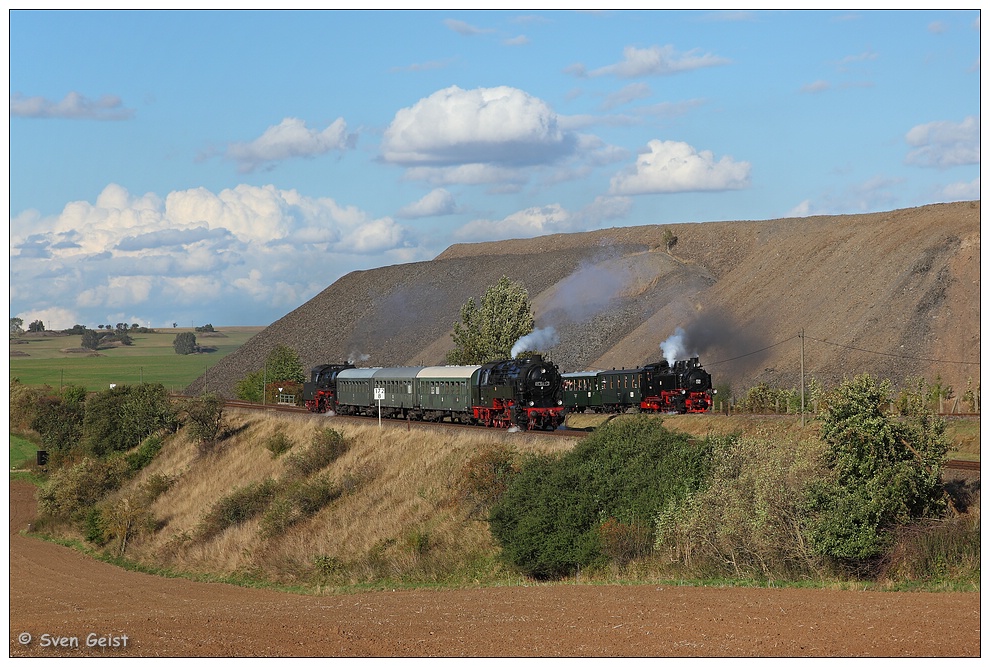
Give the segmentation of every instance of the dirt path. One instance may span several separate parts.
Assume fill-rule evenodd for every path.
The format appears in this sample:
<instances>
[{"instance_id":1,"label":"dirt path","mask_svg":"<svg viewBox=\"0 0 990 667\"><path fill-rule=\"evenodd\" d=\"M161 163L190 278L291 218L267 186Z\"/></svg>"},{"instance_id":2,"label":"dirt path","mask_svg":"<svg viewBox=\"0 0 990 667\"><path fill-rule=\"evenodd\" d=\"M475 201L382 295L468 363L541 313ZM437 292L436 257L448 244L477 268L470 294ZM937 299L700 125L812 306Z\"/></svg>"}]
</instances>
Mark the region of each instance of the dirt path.
<instances>
[{"instance_id":1,"label":"dirt path","mask_svg":"<svg viewBox=\"0 0 990 667\"><path fill-rule=\"evenodd\" d=\"M19 534L35 514L34 488L14 481L10 487L10 656L449 656L980 656L980 594L948 594L627 586L558 585L435 592L417 591L313 597L164 578L125 571L90 559L71 550Z\"/></svg>"}]
</instances>

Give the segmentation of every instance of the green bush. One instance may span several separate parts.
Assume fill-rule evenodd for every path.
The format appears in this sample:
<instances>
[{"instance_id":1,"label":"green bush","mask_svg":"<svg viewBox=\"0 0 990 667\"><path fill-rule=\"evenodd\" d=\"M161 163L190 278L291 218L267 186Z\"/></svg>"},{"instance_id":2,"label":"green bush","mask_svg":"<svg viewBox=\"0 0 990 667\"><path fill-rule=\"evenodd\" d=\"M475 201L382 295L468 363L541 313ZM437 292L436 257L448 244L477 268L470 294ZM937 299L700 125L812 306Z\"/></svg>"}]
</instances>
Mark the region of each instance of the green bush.
<instances>
[{"instance_id":1,"label":"green bush","mask_svg":"<svg viewBox=\"0 0 990 667\"><path fill-rule=\"evenodd\" d=\"M147 437L136 450L127 454L126 459L130 471L135 472L139 471L151 463L163 446L163 440L161 436L156 434Z\"/></svg>"},{"instance_id":2,"label":"green bush","mask_svg":"<svg viewBox=\"0 0 990 667\"><path fill-rule=\"evenodd\" d=\"M56 468L61 465L67 453L79 446L82 439L85 411L84 404L77 401L67 401L60 397L50 395L39 397L35 409L35 416L31 423L31 428L38 432L43 446L54 459L51 465Z\"/></svg>"},{"instance_id":3,"label":"green bush","mask_svg":"<svg viewBox=\"0 0 990 667\"><path fill-rule=\"evenodd\" d=\"M461 472L459 494L460 500L468 506L469 516L485 516L504 494L513 476L520 471L517 461L518 455L513 448L500 444L494 444L483 449L468 460Z\"/></svg>"},{"instance_id":4,"label":"green bush","mask_svg":"<svg viewBox=\"0 0 990 667\"><path fill-rule=\"evenodd\" d=\"M304 452L290 455L286 462L289 478L295 478L306 477L324 468L341 456L346 452L349 446L343 434L329 427L325 427L314 434L311 444Z\"/></svg>"},{"instance_id":5,"label":"green bush","mask_svg":"<svg viewBox=\"0 0 990 667\"><path fill-rule=\"evenodd\" d=\"M267 479L262 482L253 484L237 489L230 494L220 499L208 510L200 524L199 533L202 538L208 539L220 534L229 527L240 524L261 514L267 509L275 497L276 491L276 485L273 479Z\"/></svg>"},{"instance_id":6,"label":"green bush","mask_svg":"<svg viewBox=\"0 0 990 667\"><path fill-rule=\"evenodd\" d=\"M321 475L311 479L290 483L278 493L275 499L264 512L261 520L260 535L265 538L278 537L294 524L315 514L342 494L339 487L333 484L328 476Z\"/></svg>"},{"instance_id":7,"label":"green bush","mask_svg":"<svg viewBox=\"0 0 990 667\"><path fill-rule=\"evenodd\" d=\"M265 439L263 446L271 452L272 458L276 458L288 451L293 447L293 442L286 436L284 432L280 431Z\"/></svg>"},{"instance_id":8,"label":"green bush","mask_svg":"<svg viewBox=\"0 0 990 667\"><path fill-rule=\"evenodd\" d=\"M630 528L626 530L638 540L645 538L648 545L653 539L653 520L660 508L696 490L704 480L710 464L710 444L664 428L660 419L644 417L612 420L561 457L535 456L526 460L490 514L490 527L507 560L525 574L540 579L559 578L604 561L606 557L601 526L611 519Z\"/></svg>"},{"instance_id":9,"label":"green bush","mask_svg":"<svg viewBox=\"0 0 990 667\"><path fill-rule=\"evenodd\" d=\"M715 439L714 464L707 484L681 504L671 504L657 515L656 551L688 576L704 578L734 577L739 578L783 578L808 576L818 570L818 561L808 549L801 535L803 494L807 483L822 473L817 460L818 449L810 443L744 438L733 435Z\"/></svg>"},{"instance_id":10,"label":"green bush","mask_svg":"<svg viewBox=\"0 0 990 667\"><path fill-rule=\"evenodd\" d=\"M87 457L77 464L60 469L51 474L49 480L38 490L38 504L40 513L58 520L66 520L81 524L92 508L108 493L118 488L127 477L128 467L123 457L115 456L104 460L91 457Z\"/></svg>"},{"instance_id":11,"label":"green bush","mask_svg":"<svg viewBox=\"0 0 990 667\"><path fill-rule=\"evenodd\" d=\"M30 427L37 414L37 407L42 397L55 393L50 386L41 387L25 385L17 377L11 377L9 381L9 409L10 429L17 431L22 431Z\"/></svg>"},{"instance_id":12,"label":"green bush","mask_svg":"<svg viewBox=\"0 0 990 667\"><path fill-rule=\"evenodd\" d=\"M193 399L188 400L185 405L187 422L190 434L197 442L201 453L206 454L213 451L224 435L226 428L226 422L224 414L224 400L217 393L207 392Z\"/></svg>"},{"instance_id":13,"label":"green bush","mask_svg":"<svg viewBox=\"0 0 990 667\"><path fill-rule=\"evenodd\" d=\"M83 439L88 450L100 457L112 452L125 451L136 446L148 436L162 429L174 430L179 423L167 389L160 384L120 385L91 395L86 399L83 426Z\"/></svg>"},{"instance_id":14,"label":"green bush","mask_svg":"<svg viewBox=\"0 0 990 667\"><path fill-rule=\"evenodd\" d=\"M805 534L811 546L817 553L835 560L844 567L860 573L871 570L894 543L893 529L921 519L943 516L945 509L941 476L948 448L944 433L946 424L922 404L912 405L909 416L900 419L886 411L890 403L890 383L865 374L845 382L827 397L827 405L821 416L821 437L827 446L823 460L827 472L810 485L805 508L808 514Z\"/></svg>"},{"instance_id":15,"label":"green bush","mask_svg":"<svg viewBox=\"0 0 990 667\"><path fill-rule=\"evenodd\" d=\"M261 403L263 396L264 371L260 370L255 372L250 373L236 383L235 388L235 394L238 399L254 402Z\"/></svg>"}]
</instances>

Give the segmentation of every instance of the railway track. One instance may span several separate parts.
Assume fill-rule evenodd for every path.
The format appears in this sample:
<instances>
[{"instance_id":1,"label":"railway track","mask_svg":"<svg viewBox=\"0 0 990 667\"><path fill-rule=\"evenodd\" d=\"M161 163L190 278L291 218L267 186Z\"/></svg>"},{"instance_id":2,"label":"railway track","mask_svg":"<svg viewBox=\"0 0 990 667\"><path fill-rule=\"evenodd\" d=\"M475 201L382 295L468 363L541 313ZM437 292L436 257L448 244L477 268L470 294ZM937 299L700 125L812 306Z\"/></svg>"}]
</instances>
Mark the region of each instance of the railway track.
<instances>
[{"instance_id":1,"label":"railway track","mask_svg":"<svg viewBox=\"0 0 990 667\"><path fill-rule=\"evenodd\" d=\"M300 406L269 404L265 405L239 400L227 400L224 405L229 408L256 411L266 411L302 417L315 417L319 416ZM486 427L444 422L404 421L383 418L382 424L391 427L421 428L432 429L441 428L453 430L471 429L473 430L482 429L493 432L523 432L518 430L492 429ZM553 431L528 431L529 434L552 437L583 438L591 431L580 429L561 429ZM959 460L950 460L946 462L946 469L980 472L980 461ZM327 418L358 424L366 424L374 418L337 415L328 415ZM979 418L979 414L969 415L957 415L951 416L960 417L967 416Z\"/></svg>"}]
</instances>

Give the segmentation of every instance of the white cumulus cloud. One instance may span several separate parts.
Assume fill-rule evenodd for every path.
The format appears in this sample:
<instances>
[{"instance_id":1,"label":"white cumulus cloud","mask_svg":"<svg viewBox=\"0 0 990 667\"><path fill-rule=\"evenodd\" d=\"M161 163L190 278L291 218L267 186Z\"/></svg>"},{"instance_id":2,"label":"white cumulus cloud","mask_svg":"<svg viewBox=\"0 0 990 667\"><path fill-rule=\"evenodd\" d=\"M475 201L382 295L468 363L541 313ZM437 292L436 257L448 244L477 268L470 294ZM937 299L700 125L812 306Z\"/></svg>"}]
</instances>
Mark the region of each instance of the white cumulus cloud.
<instances>
[{"instance_id":1,"label":"white cumulus cloud","mask_svg":"<svg viewBox=\"0 0 990 667\"><path fill-rule=\"evenodd\" d=\"M30 211L10 219L11 312L56 312L76 321L65 325L104 323L111 313L134 312L142 322L151 319L140 312L167 313L166 318L190 321L185 312L216 313L212 320L231 323L240 311L265 312L298 304L353 268L367 268L359 257L375 255L374 265L393 257L410 260L409 231L389 217L375 218L355 207L341 205L332 199L307 197L292 190L242 185L216 193L200 188L171 192L163 199L155 194L135 195L112 183L93 202L79 201L67 204L59 215L44 217Z\"/></svg>"},{"instance_id":2,"label":"white cumulus cloud","mask_svg":"<svg viewBox=\"0 0 990 667\"><path fill-rule=\"evenodd\" d=\"M630 195L700 191L715 191L748 188L751 168L749 162L737 162L727 155L717 160L711 151L699 151L685 142L653 140L648 143L647 149L637 156L636 164L617 174L612 179L609 192L613 195Z\"/></svg>"},{"instance_id":3,"label":"white cumulus cloud","mask_svg":"<svg viewBox=\"0 0 990 667\"><path fill-rule=\"evenodd\" d=\"M576 211L570 211L557 203L527 208L510 214L500 220L488 219L475 219L454 232L454 236L458 241L476 242L502 240L514 238L530 238L543 235L581 231L598 228L606 221L627 215L631 206L630 199L621 197L598 197L586 207Z\"/></svg>"},{"instance_id":4,"label":"white cumulus cloud","mask_svg":"<svg viewBox=\"0 0 990 667\"><path fill-rule=\"evenodd\" d=\"M559 126L557 115L545 102L518 89L505 86L467 90L453 86L436 92L412 106L398 111L383 135L382 156L388 162L408 167L424 166L443 167L475 164L516 168L530 165L547 164L571 152L574 147L574 137Z\"/></svg>"},{"instance_id":5,"label":"white cumulus cloud","mask_svg":"<svg viewBox=\"0 0 990 667\"><path fill-rule=\"evenodd\" d=\"M456 213L459 209L453 196L450 192L442 188L436 188L419 200L403 207L398 211L397 216L403 218L418 218L450 215Z\"/></svg>"},{"instance_id":6,"label":"white cumulus cloud","mask_svg":"<svg viewBox=\"0 0 990 667\"><path fill-rule=\"evenodd\" d=\"M250 142L230 144L226 151L226 157L238 163L238 170L242 173L251 172L261 166L291 158L305 158L318 156L335 150L342 152L354 147L357 135L348 133L346 122L340 117L323 130L318 130L307 127L304 121L297 118L285 118L277 125L271 126L259 137Z\"/></svg>"},{"instance_id":7,"label":"white cumulus cloud","mask_svg":"<svg viewBox=\"0 0 990 667\"><path fill-rule=\"evenodd\" d=\"M947 167L980 163L980 122L977 116L969 116L959 123L948 121L937 121L915 126L908 131L905 138L908 144L914 148L908 153L905 161L909 164L927 167Z\"/></svg>"}]
</instances>

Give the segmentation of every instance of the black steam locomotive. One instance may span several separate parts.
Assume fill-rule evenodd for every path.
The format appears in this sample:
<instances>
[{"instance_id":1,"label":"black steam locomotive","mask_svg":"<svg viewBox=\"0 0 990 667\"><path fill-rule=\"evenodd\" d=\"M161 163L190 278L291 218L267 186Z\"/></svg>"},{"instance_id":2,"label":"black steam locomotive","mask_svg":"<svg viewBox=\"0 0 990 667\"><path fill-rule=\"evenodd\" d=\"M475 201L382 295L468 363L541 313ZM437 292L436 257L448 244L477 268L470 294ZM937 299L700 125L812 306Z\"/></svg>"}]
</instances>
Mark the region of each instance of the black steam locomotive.
<instances>
[{"instance_id":1,"label":"black steam locomotive","mask_svg":"<svg viewBox=\"0 0 990 667\"><path fill-rule=\"evenodd\" d=\"M356 368L350 365L320 365L311 369L311 380L304 384L304 402L310 411L394 418L481 424L492 427L512 427L552 430L563 423L564 413L561 376L556 366L535 355L529 358L498 361L482 365L372 368Z\"/></svg>"},{"instance_id":2,"label":"black steam locomotive","mask_svg":"<svg viewBox=\"0 0 990 667\"><path fill-rule=\"evenodd\" d=\"M623 412L630 410L649 412L696 413L707 412L713 406L713 397L716 392L712 385L711 375L703 369L698 358L694 357L687 360L677 360L672 366L665 360L638 368L606 371L590 371L563 374L564 390L564 403L568 410L574 412Z\"/></svg>"}]
</instances>

